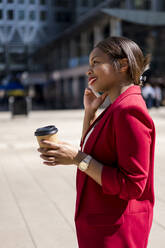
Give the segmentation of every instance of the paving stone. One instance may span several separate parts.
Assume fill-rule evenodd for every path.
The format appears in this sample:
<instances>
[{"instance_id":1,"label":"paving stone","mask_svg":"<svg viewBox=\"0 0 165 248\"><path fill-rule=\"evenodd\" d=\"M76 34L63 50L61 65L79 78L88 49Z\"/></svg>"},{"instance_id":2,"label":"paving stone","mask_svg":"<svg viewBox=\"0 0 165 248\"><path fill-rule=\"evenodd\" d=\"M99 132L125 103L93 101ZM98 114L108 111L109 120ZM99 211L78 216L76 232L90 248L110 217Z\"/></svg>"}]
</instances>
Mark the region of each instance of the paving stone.
<instances>
[{"instance_id":1,"label":"paving stone","mask_svg":"<svg viewBox=\"0 0 165 248\"><path fill-rule=\"evenodd\" d=\"M0 160L0 218L1 222L0 229L0 247L7 248L77 248L77 241L74 223L74 217L76 193L75 187L76 169L74 165L66 166L49 167L44 165L37 152L38 144L34 135L35 129L45 125L55 124L59 129L59 135L60 139L71 143L78 148L80 141L82 128L83 114L83 110L59 110L55 111L33 111L28 118L24 117L11 119L9 112L0 113L0 122L1 126L0 133L0 149L1 153ZM154 212L154 222L152 226L148 247L151 248L164 248L165 238L165 168L164 164L165 158L164 150L165 144L165 107L158 109L152 109L150 113L155 123L157 135L156 144L155 169L155 186L156 202Z\"/></svg>"}]
</instances>

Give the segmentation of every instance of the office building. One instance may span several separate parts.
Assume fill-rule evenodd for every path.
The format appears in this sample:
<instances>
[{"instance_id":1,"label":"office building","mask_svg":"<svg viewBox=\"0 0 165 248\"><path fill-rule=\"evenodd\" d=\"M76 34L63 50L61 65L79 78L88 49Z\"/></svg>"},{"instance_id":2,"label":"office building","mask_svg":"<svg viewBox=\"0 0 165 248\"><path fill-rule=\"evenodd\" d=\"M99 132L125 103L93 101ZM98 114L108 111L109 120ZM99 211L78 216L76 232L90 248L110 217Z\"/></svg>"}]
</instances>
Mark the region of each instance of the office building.
<instances>
[{"instance_id":1,"label":"office building","mask_svg":"<svg viewBox=\"0 0 165 248\"><path fill-rule=\"evenodd\" d=\"M53 40L58 33L68 27L70 23L74 22L74 1L64 0L0 0L0 71L1 77L12 72L20 72L25 71L30 69L31 63L31 56L38 47L42 46Z\"/></svg>"},{"instance_id":2,"label":"office building","mask_svg":"<svg viewBox=\"0 0 165 248\"><path fill-rule=\"evenodd\" d=\"M133 0L90 1L76 0L76 23L57 35L53 42L46 46L43 46L34 56L34 60L36 64L39 63L41 70L34 72L29 75L29 81L38 78L42 81L44 74L46 78L54 81L54 94L51 99L56 102L55 106L58 108L78 108L83 106L83 96L84 90L87 85L87 80L85 73L88 68L88 56L94 45L102 39L111 36L125 36L133 40L139 44L145 54L150 53L152 54L152 67L153 77L158 78L165 79L164 66L165 68L165 50L164 46L165 42L165 4L163 0ZM84 12L84 3L89 5L89 10Z\"/></svg>"}]
</instances>

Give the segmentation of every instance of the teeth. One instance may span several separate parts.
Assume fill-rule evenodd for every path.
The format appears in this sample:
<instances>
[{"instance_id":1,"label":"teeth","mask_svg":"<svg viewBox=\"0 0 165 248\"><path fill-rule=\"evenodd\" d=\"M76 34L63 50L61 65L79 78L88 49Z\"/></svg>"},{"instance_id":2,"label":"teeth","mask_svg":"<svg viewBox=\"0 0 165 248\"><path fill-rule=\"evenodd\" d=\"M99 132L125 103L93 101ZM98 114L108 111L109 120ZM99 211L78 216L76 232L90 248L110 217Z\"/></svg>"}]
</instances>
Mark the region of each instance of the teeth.
<instances>
[{"instance_id":1,"label":"teeth","mask_svg":"<svg viewBox=\"0 0 165 248\"><path fill-rule=\"evenodd\" d=\"M94 78L90 80L89 83L90 84L91 84L97 79L95 78Z\"/></svg>"}]
</instances>

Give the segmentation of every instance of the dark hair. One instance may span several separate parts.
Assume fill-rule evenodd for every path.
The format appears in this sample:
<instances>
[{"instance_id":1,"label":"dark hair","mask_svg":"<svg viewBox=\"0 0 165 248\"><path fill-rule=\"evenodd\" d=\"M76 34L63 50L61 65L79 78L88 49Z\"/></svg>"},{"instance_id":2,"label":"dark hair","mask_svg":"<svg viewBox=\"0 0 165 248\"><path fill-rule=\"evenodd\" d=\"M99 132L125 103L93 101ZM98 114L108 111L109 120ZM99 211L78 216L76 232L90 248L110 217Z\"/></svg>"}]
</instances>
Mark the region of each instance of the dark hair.
<instances>
[{"instance_id":1,"label":"dark hair","mask_svg":"<svg viewBox=\"0 0 165 248\"><path fill-rule=\"evenodd\" d=\"M150 55L144 56L142 51L138 45L133 41L125 37L109 37L99 42L95 47L99 48L104 52L109 55L110 58L115 69L119 71L120 67L119 59L126 58L128 59L128 63L129 67L128 73L131 80L137 85L142 85L140 78L147 66L149 66L150 61L151 57Z\"/></svg>"}]
</instances>

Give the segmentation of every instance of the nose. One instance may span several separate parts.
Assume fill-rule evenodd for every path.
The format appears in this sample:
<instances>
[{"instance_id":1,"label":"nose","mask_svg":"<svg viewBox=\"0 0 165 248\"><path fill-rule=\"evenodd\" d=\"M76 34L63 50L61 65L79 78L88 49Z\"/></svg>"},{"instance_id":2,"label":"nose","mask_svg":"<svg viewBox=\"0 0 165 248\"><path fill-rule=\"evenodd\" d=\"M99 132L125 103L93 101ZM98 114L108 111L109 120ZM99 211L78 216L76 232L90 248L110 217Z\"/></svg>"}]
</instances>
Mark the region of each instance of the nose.
<instances>
[{"instance_id":1,"label":"nose","mask_svg":"<svg viewBox=\"0 0 165 248\"><path fill-rule=\"evenodd\" d=\"M91 67L89 67L86 73L86 74L88 77L93 73Z\"/></svg>"}]
</instances>

